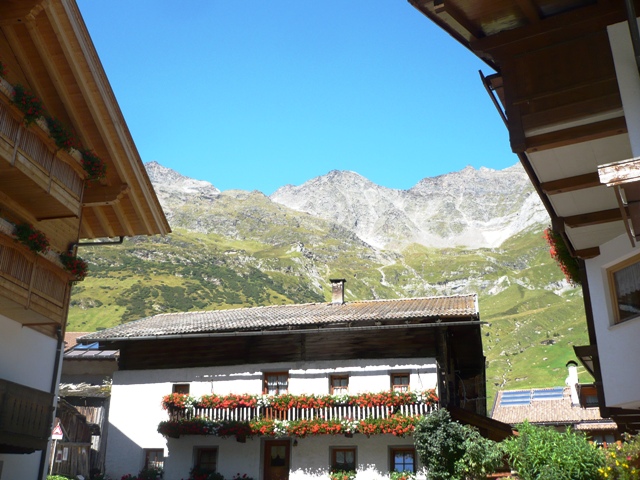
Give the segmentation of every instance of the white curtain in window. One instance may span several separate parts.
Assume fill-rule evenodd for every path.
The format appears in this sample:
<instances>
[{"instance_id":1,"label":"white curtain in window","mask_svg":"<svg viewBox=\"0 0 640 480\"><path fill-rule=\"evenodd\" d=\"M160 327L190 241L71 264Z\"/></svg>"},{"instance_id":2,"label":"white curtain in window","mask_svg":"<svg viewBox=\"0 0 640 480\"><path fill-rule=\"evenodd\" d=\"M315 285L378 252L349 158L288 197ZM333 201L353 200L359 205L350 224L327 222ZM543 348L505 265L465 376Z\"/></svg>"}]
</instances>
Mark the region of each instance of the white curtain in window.
<instances>
[{"instance_id":1,"label":"white curtain in window","mask_svg":"<svg viewBox=\"0 0 640 480\"><path fill-rule=\"evenodd\" d=\"M616 290L618 298L623 297L634 292L640 291L640 263L636 263L620 270L614 273Z\"/></svg>"}]
</instances>

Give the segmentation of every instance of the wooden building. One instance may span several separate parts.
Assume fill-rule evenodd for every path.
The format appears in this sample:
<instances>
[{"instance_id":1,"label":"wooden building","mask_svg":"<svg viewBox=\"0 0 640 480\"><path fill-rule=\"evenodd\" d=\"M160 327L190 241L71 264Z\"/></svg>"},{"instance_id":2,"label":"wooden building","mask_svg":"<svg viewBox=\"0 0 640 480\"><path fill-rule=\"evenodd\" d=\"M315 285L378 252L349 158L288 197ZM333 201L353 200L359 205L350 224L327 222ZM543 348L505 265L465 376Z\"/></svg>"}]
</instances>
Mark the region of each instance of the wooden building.
<instances>
[{"instance_id":1,"label":"wooden building","mask_svg":"<svg viewBox=\"0 0 640 480\"><path fill-rule=\"evenodd\" d=\"M163 234L170 230L109 84L77 6L73 0L24 0L0 2L0 235L0 422L0 479L26 478L41 479L46 472L47 455L62 355L62 342L67 317L71 282L82 276L82 265L76 258L79 241L90 239L111 239L125 236Z\"/></svg>"},{"instance_id":2,"label":"wooden building","mask_svg":"<svg viewBox=\"0 0 640 480\"><path fill-rule=\"evenodd\" d=\"M328 303L288 305L156 315L79 338L80 343L100 342L101 347L120 351L119 370L113 375L106 473L118 477L164 460L165 479L186 478L194 466L215 470L230 478L239 472L254 478L302 479L340 467L385 476L395 469L419 469L411 435L414 420L440 406L448 407L495 437L510 435L510 428L486 417L485 364L476 295L409 299L343 302L343 281L334 281L334 300ZM300 404L331 395L330 405ZM366 405L345 398L369 395ZM383 398L398 398L398 403L390 408ZM167 412L160 407L164 395Z\"/></svg>"},{"instance_id":3,"label":"wooden building","mask_svg":"<svg viewBox=\"0 0 640 480\"><path fill-rule=\"evenodd\" d=\"M486 63L494 72L481 78L508 130L512 150L519 158L551 217L553 229L561 235L574 258L580 261L590 345L575 347L576 355L594 375L603 416L613 418L623 430L637 430L640 426L640 385L635 367L640 363L640 350L637 346L640 335L640 255L637 242L640 231L640 194L638 173L640 152L640 36L635 12L640 4L632 0L408 0L412 5Z\"/></svg>"}]
</instances>

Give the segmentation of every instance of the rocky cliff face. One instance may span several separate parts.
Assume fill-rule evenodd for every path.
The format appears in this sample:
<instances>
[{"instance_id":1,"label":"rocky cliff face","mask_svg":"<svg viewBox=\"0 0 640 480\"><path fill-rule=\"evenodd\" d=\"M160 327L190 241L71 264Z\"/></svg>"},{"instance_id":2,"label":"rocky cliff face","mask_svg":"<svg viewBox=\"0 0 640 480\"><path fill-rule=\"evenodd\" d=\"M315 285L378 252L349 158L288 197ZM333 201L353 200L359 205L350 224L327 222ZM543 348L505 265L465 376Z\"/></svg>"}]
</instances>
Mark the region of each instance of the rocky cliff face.
<instances>
[{"instance_id":1,"label":"rocky cliff face","mask_svg":"<svg viewBox=\"0 0 640 480\"><path fill-rule=\"evenodd\" d=\"M300 186L287 185L279 189L268 198L258 192L220 191L208 182L190 179L152 161L146 166L158 196L172 225L203 233L212 232L234 235L235 225L229 225L229 218L218 218L210 208L215 202L243 204L243 209L252 210L252 203L262 204L274 201L272 208L283 211L291 209L332 223L355 234L361 240L378 249L398 251L413 243L436 248L459 246L474 248L496 247L512 236L533 226L548 222L547 214L520 166L516 166L500 171L483 168L478 170L468 167L461 171L432 178L425 178L409 190L399 190L378 186L355 172L334 170L325 175L312 179ZM238 211L239 216L246 216L249 212Z\"/></svg>"},{"instance_id":2,"label":"rocky cliff face","mask_svg":"<svg viewBox=\"0 0 640 480\"><path fill-rule=\"evenodd\" d=\"M191 179L153 162L146 167L174 231L171 235L127 238L123 244L107 248L82 250L82 255L90 264L90 277L74 286L68 324L71 330L90 331L164 312L204 310L293 303L322 302L330 298L329 278L346 278L346 301L382 298L403 298L439 295L478 293L481 312L489 387L556 385L554 379L573 355L572 346L587 342L581 291L567 284L551 257L540 230L549 222L526 177L518 166L500 171L467 168L459 172L423 180L409 190L393 190L376 185L356 173L335 171L296 187L283 187L270 198L259 192L233 190L221 192L208 182Z\"/></svg>"},{"instance_id":3,"label":"rocky cliff face","mask_svg":"<svg viewBox=\"0 0 640 480\"><path fill-rule=\"evenodd\" d=\"M378 186L355 172L335 171L313 179L300 186L284 186L269 197L274 201L290 208L332 221L355 232L362 240L378 248L400 250L412 242L438 248L456 246L463 246L471 248L496 247L512 236L532 226L548 222L548 216L520 165L499 171L483 168L479 170L468 167L461 171L432 178L425 178L409 190L397 190Z\"/></svg>"}]
</instances>

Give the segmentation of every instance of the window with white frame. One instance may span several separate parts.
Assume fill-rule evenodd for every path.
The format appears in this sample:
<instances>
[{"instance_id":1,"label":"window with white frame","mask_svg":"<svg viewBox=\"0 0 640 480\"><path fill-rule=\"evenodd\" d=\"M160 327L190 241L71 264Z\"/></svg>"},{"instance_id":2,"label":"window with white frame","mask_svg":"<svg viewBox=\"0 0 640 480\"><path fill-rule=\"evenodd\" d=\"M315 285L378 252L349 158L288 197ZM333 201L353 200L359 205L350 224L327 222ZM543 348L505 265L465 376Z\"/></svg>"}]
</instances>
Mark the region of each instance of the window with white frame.
<instances>
[{"instance_id":1,"label":"window with white frame","mask_svg":"<svg viewBox=\"0 0 640 480\"><path fill-rule=\"evenodd\" d=\"M409 373L395 373L391 375L391 387L393 391L404 392L409 392L409 380L410 378Z\"/></svg>"},{"instance_id":2,"label":"window with white frame","mask_svg":"<svg viewBox=\"0 0 640 480\"><path fill-rule=\"evenodd\" d=\"M612 267L607 270L613 307L614 323L618 324L640 315L640 256L635 256Z\"/></svg>"},{"instance_id":3,"label":"window with white frame","mask_svg":"<svg viewBox=\"0 0 640 480\"><path fill-rule=\"evenodd\" d=\"M348 389L349 377L346 375L332 375L330 378L330 393L333 395L348 394Z\"/></svg>"},{"instance_id":4,"label":"window with white frame","mask_svg":"<svg viewBox=\"0 0 640 480\"><path fill-rule=\"evenodd\" d=\"M268 372L264 374L264 382L263 393L269 395L278 395L283 394L288 392L288 382L289 376L288 372Z\"/></svg>"}]
</instances>

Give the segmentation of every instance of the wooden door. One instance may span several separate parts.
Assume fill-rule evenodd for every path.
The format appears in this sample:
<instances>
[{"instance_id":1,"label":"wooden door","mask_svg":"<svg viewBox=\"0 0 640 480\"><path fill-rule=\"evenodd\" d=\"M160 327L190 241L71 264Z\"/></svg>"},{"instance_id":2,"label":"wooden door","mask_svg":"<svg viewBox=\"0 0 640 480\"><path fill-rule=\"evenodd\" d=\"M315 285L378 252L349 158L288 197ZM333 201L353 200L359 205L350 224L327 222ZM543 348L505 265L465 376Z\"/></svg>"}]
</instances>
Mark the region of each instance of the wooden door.
<instances>
[{"instance_id":1,"label":"wooden door","mask_svg":"<svg viewBox=\"0 0 640 480\"><path fill-rule=\"evenodd\" d=\"M290 467L290 440L265 440L264 457L264 480L288 480Z\"/></svg>"}]
</instances>

